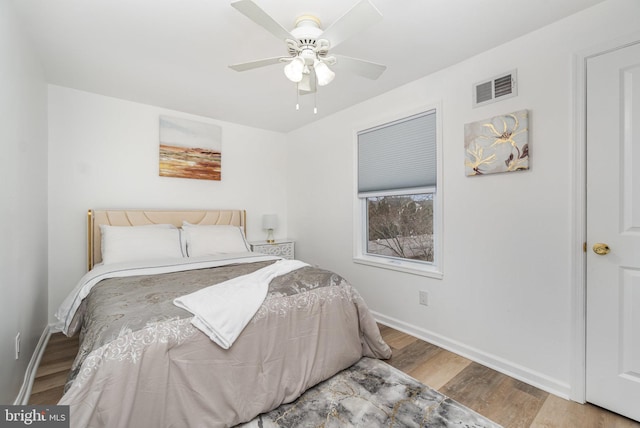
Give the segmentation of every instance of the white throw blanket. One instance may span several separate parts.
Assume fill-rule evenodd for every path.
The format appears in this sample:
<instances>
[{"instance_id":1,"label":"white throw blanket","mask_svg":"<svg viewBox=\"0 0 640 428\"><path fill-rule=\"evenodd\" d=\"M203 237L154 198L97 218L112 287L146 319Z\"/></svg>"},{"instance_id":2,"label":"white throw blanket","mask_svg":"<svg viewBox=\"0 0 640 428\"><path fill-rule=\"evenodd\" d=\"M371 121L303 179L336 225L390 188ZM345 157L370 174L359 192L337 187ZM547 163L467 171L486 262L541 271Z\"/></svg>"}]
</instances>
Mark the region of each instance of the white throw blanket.
<instances>
[{"instance_id":1,"label":"white throw blanket","mask_svg":"<svg viewBox=\"0 0 640 428\"><path fill-rule=\"evenodd\" d=\"M234 278L175 299L173 304L194 314L191 323L224 349L229 349L236 339L258 310L266 297L269 284L272 279L308 265L298 260L281 260L249 274Z\"/></svg>"}]
</instances>

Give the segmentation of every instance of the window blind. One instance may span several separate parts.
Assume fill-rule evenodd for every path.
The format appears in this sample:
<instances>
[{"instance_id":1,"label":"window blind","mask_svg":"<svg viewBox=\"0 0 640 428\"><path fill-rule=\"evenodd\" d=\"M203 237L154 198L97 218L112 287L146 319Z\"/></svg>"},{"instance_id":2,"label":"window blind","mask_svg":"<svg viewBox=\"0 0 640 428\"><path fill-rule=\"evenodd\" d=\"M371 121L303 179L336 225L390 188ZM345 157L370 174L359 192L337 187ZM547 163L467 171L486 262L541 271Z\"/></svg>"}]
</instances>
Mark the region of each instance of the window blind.
<instances>
[{"instance_id":1,"label":"window blind","mask_svg":"<svg viewBox=\"0 0 640 428\"><path fill-rule=\"evenodd\" d=\"M433 110L362 131L357 134L358 152L358 193L386 191L396 189L405 189L436 186L436 111Z\"/></svg>"}]
</instances>

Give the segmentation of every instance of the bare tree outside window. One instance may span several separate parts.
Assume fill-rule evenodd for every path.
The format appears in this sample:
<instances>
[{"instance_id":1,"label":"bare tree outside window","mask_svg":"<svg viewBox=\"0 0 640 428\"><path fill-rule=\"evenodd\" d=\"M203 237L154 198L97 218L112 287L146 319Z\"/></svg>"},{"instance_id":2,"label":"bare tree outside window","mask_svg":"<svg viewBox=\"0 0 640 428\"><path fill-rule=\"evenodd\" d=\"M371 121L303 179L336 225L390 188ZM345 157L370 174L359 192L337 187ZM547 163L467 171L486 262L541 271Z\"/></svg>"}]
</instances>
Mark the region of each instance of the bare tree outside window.
<instances>
[{"instance_id":1,"label":"bare tree outside window","mask_svg":"<svg viewBox=\"0 0 640 428\"><path fill-rule=\"evenodd\" d=\"M433 230L433 193L421 193L420 194L398 195L371 197L367 198L368 226L367 252L371 254L430 262L434 261Z\"/></svg>"}]
</instances>

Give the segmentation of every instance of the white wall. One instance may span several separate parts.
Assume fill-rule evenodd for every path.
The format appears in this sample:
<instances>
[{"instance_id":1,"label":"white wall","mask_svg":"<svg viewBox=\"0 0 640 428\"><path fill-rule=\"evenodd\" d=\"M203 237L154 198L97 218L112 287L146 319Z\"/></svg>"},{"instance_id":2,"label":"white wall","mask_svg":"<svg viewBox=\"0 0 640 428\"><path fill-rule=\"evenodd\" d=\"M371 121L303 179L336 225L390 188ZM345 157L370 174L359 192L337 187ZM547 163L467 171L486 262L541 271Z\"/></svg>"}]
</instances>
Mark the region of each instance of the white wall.
<instances>
[{"instance_id":1,"label":"white wall","mask_svg":"<svg viewBox=\"0 0 640 428\"><path fill-rule=\"evenodd\" d=\"M261 215L267 213L277 213L282 227L276 230L276 238L287 235L285 170L286 160L284 135L160 108L49 85L49 241L49 311L51 322L58 306L86 271L86 213L89 208L174 209L220 208L247 210L247 236L249 240L262 240L266 235L261 229ZM216 124L222 127L222 181L215 181L159 177L158 172L159 114Z\"/></svg>"},{"instance_id":2,"label":"white wall","mask_svg":"<svg viewBox=\"0 0 640 428\"><path fill-rule=\"evenodd\" d=\"M47 141L46 90L42 68L28 40L21 29L10 2L0 1L0 147L1 151L0 186L0 311L0 403L12 404L18 395L26 369L37 343L47 324L47 161ZM20 359L15 361L14 348L14 338L19 331L22 338Z\"/></svg>"},{"instance_id":3,"label":"white wall","mask_svg":"<svg viewBox=\"0 0 640 428\"><path fill-rule=\"evenodd\" d=\"M636 0L612 0L485 53L288 134L288 175L294 179L288 180L289 235L297 240L297 257L336 270L352 282L381 320L429 339L561 395L570 396L572 335L571 268L572 238L571 202L573 125L573 55L582 50L626 34L640 31L640 3ZM442 102L444 177L444 279L438 280L352 263L354 189L354 131L379 119L383 124L390 116L438 101ZM521 109L530 109L530 171L479 177L464 176L464 124ZM471 85L515 68L518 73L519 96L473 110ZM430 307L418 305L418 290L429 291Z\"/></svg>"}]
</instances>

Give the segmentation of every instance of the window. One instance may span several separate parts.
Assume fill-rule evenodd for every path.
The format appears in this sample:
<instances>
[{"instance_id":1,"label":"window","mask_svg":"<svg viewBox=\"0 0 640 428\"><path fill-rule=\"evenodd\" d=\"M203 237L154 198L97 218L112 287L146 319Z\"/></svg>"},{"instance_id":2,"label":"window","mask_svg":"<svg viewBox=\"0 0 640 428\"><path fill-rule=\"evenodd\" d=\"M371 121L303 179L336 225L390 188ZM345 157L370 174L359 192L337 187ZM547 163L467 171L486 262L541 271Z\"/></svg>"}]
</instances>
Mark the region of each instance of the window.
<instances>
[{"instance_id":1,"label":"window","mask_svg":"<svg viewBox=\"0 0 640 428\"><path fill-rule=\"evenodd\" d=\"M433 263L433 193L426 193L366 197L367 211L367 226L366 253L374 255L402 258Z\"/></svg>"},{"instance_id":2,"label":"window","mask_svg":"<svg viewBox=\"0 0 640 428\"><path fill-rule=\"evenodd\" d=\"M435 109L426 111L357 132L357 202L355 258L356 262L432 276L441 277L439 266L440 220L440 189L438 185L438 123Z\"/></svg>"}]
</instances>

